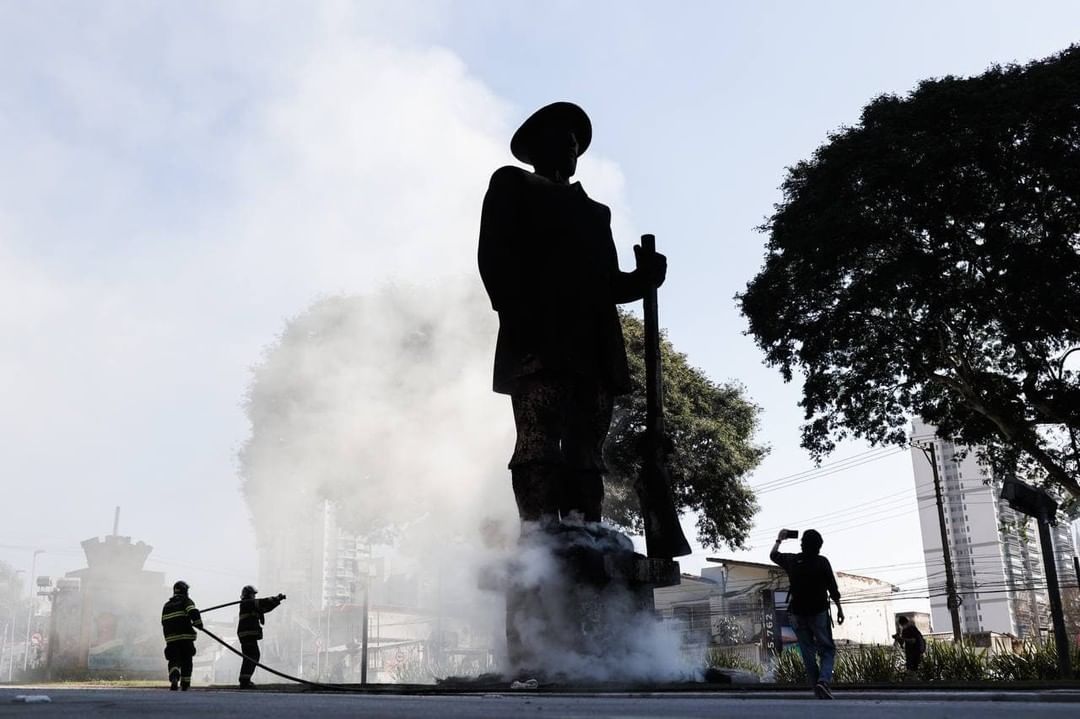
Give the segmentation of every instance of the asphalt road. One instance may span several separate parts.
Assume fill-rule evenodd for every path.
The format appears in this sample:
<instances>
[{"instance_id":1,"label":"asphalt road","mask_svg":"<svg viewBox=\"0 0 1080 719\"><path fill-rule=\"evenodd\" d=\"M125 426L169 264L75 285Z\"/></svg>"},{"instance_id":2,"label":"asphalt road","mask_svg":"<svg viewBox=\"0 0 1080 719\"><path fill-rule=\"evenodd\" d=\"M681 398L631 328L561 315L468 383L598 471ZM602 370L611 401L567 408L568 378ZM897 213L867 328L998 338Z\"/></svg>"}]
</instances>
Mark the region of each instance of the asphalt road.
<instances>
[{"instance_id":1,"label":"asphalt road","mask_svg":"<svg viewBox=\"0 0 1080 719\"><path fill-rule=\"evenodd\" d=\"M399 719L415 717L517 719L529 717L554 717L570 719L622 719L636 717L668 717L687 719L726 717L752 717L764 719L864 718L881 719L905 718L934 719L941 717L988 719L1023 717L1075 717L1080 715L1080 704L1041 700L1033 694L1030 701L991 701L970 696L943 701L944 695L917 698L910 692L895 695L877 694L875 698L838 697L832 702L758 695L751 697L719 694L585 695L490 694L443 696L373 695L350 695L260 691L246 692L195 689L186 693L155 689L101 689L40 687L0 689L0 717L204 717L240 716L255 717L363 717L367 719ZM15 703L16 694L47 694L52 702L35 704Z\"/></svg>"}]
</instances>

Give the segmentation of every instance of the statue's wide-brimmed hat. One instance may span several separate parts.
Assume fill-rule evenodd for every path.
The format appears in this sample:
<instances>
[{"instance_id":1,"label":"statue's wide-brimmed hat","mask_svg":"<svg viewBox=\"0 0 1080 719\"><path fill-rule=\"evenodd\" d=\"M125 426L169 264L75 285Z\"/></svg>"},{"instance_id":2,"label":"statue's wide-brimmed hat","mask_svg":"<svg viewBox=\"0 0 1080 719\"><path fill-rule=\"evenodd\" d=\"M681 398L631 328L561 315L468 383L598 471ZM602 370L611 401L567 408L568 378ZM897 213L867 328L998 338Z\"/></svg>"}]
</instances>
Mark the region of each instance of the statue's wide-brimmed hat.
<instances>
[{"instance_id":1,"label":"statue's wide-brimmed hat","mask_svg":"<svg viewBox=\"0 0 1080 719\"><path fill-rule=\"evenodd\" d=\"M591 141L592 133L591 121L583 109L574 103L566 102L555 102L539 109L524 121L512 137L510 145L511 151L515 158L527 164L534 164L531 157L531 150L535 140L541 132L553 128L564 128L574 132L578 145L578 155L584 154Z\"/></svg>"}]
</instances>

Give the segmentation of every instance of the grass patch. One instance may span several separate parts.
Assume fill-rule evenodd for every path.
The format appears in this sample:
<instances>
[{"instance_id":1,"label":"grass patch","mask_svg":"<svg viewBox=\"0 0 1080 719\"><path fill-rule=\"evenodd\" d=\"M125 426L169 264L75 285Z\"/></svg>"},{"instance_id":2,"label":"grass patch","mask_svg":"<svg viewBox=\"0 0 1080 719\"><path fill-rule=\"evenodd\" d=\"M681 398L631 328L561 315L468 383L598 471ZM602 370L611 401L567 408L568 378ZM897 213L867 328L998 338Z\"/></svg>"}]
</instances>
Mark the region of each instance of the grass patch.
<instances>
[{"instance_id":1,"label":"grass patch","mask_svg":"<svg viewBox=\"0 0 1080 719\"><path fill-rule=\"evenodd\" d=\"M761 677L764 673L764 667L759 663L742 656L723 649L714 648L708 651L705 658L707 667L718 669L730 669L746 671Z\"/></svg>"}]
</instances>

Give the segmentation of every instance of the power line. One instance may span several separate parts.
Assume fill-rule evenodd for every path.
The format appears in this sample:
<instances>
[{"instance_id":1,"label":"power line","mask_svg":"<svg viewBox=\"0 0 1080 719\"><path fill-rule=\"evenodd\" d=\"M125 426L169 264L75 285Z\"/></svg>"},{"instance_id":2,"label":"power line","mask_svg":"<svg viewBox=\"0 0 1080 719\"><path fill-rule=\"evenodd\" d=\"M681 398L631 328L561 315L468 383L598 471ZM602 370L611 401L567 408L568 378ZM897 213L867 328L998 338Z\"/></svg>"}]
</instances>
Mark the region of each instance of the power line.
<instances>
[{"instance_id":1,"label":"power line","mask_svg":"<svg viewBox=\"0 0 1080 719\"><path fill-rule=\"evenodd\" d=\"M762 494L796 485L808 481L837 473L881 459L900 454L903 450L892 448L876 448L833 462L823 464L818 467L783 476L755 485L751 485L751 489L757 494Z\"/></svg>"},{"instance_id":2,"label":"power line","mask_svg":"<svg viewBox=\"0 0 1080 719\"><path fill-rule=\"evenodd\" d=\"M880 496L860 503L843 508L805 518L801 518L797 521L804 526L810 523L831 517L838 514L844 514L850 512L862 511L868 507L882 502L888 499L894 501L902 495L910 494L910 490L902 490L902 491ZM772 532L786 527L788 523L784 524L756 529L752 534Z\"/></svg>"},{"instance_id":3,"label":"power line","mask_svg":"<svg viewBox=\"0 0 1080 719\"><path fill-rule=\"evenodd\" d=\"M836 465L841 464L862 458L866 456L879 453L891 448L882 448L881 447L868 449L850 456L819 464L817 466L787 475L775 478L762 484L767 484L771 482L781 481L824 470Z\"/></svg>"},{"instance_id":4,"label":"power line","mask_svg":"<svg viewBox=\"0 0 1080 719\"><path fill-rule=\"evenodd\" d=\"M911 504L909 499L898 499L886 503L867 512L866 508L858 509L851 509L838 514L830 521L823 523L811 519L801 520L793 520L773 529L765 529L752 532L747 537L752 541L762 541L771 537L774 531L784 527L813 525L817 530L836 531L830 528L841 526L851 521L890 511L894 511ZM927 507L914 507L912 511L920 510Z\"/></svg>"}]
</instances>

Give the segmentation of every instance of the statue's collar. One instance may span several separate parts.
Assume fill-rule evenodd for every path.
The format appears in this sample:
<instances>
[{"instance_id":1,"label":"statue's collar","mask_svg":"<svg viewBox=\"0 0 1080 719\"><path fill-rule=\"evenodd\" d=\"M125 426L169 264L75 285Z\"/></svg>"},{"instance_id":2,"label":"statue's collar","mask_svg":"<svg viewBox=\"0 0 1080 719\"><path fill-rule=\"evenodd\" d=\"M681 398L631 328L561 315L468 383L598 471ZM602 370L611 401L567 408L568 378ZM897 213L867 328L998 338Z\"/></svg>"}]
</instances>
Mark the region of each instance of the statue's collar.
<instances>
[{"instance_id":1,"label":"statue's collar","mask_svg":"<svg viewBox=\"0 0 1080 719\"><path fill-rule=\"evenodd\" d=\"M539 178L555 187L561 188L587 196L579 180L566 185L555 182L544 176L534 172L534 176Z\"/></svg>"},{"instance_id":2,"label":"statue's collar","mask_svg":"<svg viewBox=\"0 0 1080 719\"><path fill-rule=\"evenodd\" d=\"M577 181L573 182L568 185L562 186L566 191L570 192L584 196L587 196L583 187L581 183Z\"/></svg>"}]
</instances>

